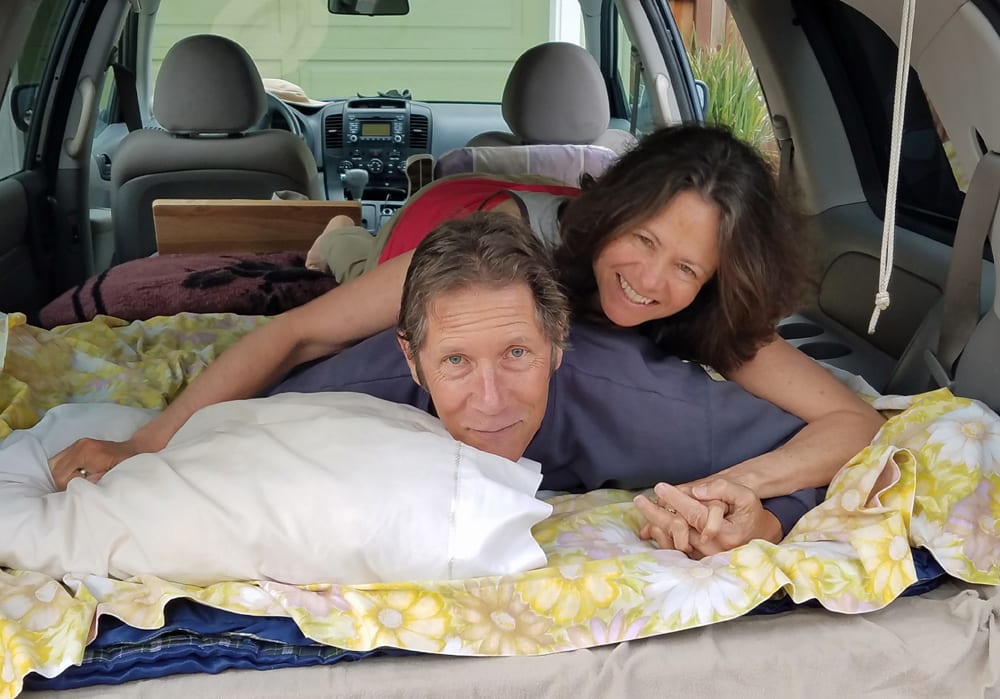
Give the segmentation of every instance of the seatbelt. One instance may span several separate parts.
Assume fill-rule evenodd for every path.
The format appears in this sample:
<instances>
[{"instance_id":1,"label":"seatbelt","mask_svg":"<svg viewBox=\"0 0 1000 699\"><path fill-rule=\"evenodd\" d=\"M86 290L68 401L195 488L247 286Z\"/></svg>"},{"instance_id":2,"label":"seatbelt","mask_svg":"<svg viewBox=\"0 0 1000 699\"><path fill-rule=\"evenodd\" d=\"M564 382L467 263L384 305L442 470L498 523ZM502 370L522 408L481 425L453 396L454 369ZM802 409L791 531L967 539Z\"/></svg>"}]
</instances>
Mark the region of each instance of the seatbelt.
<instances>
[{"instance_id":1,"label":"seatbelt","mask_svg":"<svg viewBox=\"0 0 1000 699\"><path fill-rule=\"evenodd\" d=\"M940 386L949 387L954 377L953 368L979 322L982 266L984 244L991 229L998 224L997 209L1000 204L1000 154L989 152L982 156L972 177L961 211L955 235L943 296L941 326L936 354L927 350L924 357L934 379Z\"/></svg>"},{"instance_id":2,"label":"seatbelt","mask_svg":"<svg viewBox=\"0 0 1000 699\"><path fill-rule=\"evenodd\" d=\"M118 97L121 115L130 132L143 129L142 119L139 107L135 75L131 70L120 63L116 62L111 65L118 92Z\"/></svg>"},{"instance_id":3,"label":"seatbelt","mask_svg":"<svg viewBox=\"0 0 1000 699\"><path fill-rule=\"evenodd\" d=\"M794 152L794 146L787 118L783 115L777 114L772 117L772 128L779 150L780 157L779 161L778 180L779 191L788 196L793 176L791 171Z\"/></svg>"},{"instance_id":4,"label":"seatbelt","mask_svg":"<svg viewBox=\"0 0 1000 699\"><path fill-rule=\"evenodd\" d=\"M636 135L639 106L639 91L643 66L640 56L636 47L632 46L630 52L630 65L631 73L630 96L631 107L630 114L630 133L634 136Z\"/></svg>"}]
</instances>

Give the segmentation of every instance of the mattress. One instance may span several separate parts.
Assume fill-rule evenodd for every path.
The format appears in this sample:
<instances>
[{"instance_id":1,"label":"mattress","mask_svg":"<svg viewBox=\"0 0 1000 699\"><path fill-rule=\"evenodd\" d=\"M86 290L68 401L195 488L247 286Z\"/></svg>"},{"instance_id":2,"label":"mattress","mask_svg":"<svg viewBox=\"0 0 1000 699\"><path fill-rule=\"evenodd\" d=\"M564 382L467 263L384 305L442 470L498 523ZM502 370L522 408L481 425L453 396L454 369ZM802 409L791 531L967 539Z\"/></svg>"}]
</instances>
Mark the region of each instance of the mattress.
<instances>
[{"instance_id":1,"label":"mattress","mask_svg":"<svg viewBox=\"0 0 1000 699\"><path fill-rule=\"evenodd\" d=\"M203 696L665 696L990 696L997 682L998 658L990 658L998 599L996 585L1000 580L1000 533L994 507L1000 487L1000 419L981 406L942 391L911 398L882 397L880 407L894 416L873 443L838 475L824 504L806 515L780 547L756 541L727 555L696 563L637 541L629 492L601 491L554 500L554 516L534 530L550 565L524 577L404 588L304 589L237 583L182 589L158 581L64 580L70 591L28 572L3 578L17 609L0 617L0 686L15 691L21 673L34 667L55 674L79 661L96 620L110 614L138 628L156 628L168 600L183 597L234 611L291 617L316 642L363 653L385 645L437 654L366 658L363 662L262 672L233 670L216 675L185 675L58 692L60 697ZM0 435L35 424L52 406L67 402L118 402L159 409L222 349L261 320L227 316L180 316L129 325L107 318L50 332L32 328L13 316L0 318L5 362L0 378ZM415 600L434 601L417 609L443 630L415 639L385 635L380 615L347 613L417 605ZM926 548L957 581L914 598L897 598L916 578L910 547ZM508 657L509 615L482 631L485 608L536 622L513 634L530 646L517 657ZM779 590L806 606L775 616L742 616ZM489 607L503 592L512 594L509 606Z\"/></svg>"},{"instance_id":2,"label":"mattress","mask_svg":"<svg viewBox=\"0 0 1000 699\"><path fill-rule=\"evenodd\" d=\"M987 697L1000 696L1000 653L989 653L1000 641L997 623L1000 606L1000 588L950 581L923 595L897 599L886 608L863 615L841 615L818 608L801 608L775 615L741 617L731 621L647 639L535 657L474 658L425 655L368 658L363 661L326 666L259 671L236 670L214 675L179 675L112 686L99 686L63 691L26 692L21 696L39 699L190 699L196 697L259 699L274 697L414 698L419 697L570 697L767 697Z\"/></svg>"}]
</instances>

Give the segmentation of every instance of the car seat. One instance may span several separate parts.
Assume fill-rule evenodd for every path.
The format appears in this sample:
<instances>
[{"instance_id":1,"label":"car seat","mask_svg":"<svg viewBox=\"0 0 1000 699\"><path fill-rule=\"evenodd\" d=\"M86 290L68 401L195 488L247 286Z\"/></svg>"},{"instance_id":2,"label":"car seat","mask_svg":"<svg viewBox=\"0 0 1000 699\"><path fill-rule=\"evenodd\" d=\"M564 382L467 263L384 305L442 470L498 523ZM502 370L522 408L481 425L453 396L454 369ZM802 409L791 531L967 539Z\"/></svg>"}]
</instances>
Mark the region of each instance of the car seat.
<instances>
[{"instance_id":1,"label":"car seat","mask_svg":"<svg viewBox=\"0 0 1000 699\"><path fill-rule=\"evenodd\" d=\"M230 198L269 199L276 190L295 190L313 198L322 198L315 157L300 137L282 130L250 131L265 115L267 99L258 70L243 47L224 37L206 34L188 37L175 44L165 56L155 86L153 113L161 128L132 131L123 140L112 163L112 213L115 242L114 262L121 262L149 255L157 251L151 205L157 198Z\"/></svg>"},{"instance_id":2,"label":"car seat","mask_svg":"<svg viewBox=\"0 0 1000 699\"><path fill-rule=\"evenodd\" d=\"M510 72L502 95L502 115L512 132L484 132L471 139L466 146L511 146L541 144L577 144L603 146L620 155L634 145L636 138L627 131L609 128L610 106L606 84L597 63L586 50L576 45L562 42L549 42L530 48L518 58Z\"/></svg>"}]
</instances>

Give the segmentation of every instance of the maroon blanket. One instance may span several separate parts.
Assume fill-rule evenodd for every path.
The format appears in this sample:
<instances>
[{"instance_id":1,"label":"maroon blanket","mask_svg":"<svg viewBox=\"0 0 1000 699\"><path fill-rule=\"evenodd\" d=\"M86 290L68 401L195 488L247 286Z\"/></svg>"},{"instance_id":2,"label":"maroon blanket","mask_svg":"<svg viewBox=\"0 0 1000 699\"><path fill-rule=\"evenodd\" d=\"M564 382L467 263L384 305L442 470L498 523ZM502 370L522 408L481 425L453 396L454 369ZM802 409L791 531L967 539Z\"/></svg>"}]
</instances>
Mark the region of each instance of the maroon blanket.
<instances>
[{"instance_id":1,"label":"maroon blanket","mask_svg":"<svg viewBox=\"0 0 1000 699\"><path fill-rule=\"evenodd\" d=\"M45 328L92 319L98 313L131 321L184 312L228 312L245 315L273 315L302 304L337 285L333 277L304 268L304 256L299 253L282 252L257 254L241 253L226 254L210 253L168 255L133 260L114 267L65 292L40 311L40 324Z\"/></svg>"}]
</instances>

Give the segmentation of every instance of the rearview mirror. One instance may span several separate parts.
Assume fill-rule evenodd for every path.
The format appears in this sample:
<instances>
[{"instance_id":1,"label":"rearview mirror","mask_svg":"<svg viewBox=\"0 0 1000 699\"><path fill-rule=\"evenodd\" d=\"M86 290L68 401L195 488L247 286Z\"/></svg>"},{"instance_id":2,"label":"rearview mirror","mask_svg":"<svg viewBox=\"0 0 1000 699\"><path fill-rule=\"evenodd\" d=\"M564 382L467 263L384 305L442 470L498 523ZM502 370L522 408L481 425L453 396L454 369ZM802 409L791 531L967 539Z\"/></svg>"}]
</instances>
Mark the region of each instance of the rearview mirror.
<instances>
[{"instance_id":1,"label":"rearview mirror","mask_svg":"<svg viewBox=\"0 0 1000 699\"><path fill-rule=\"evenodd\" d=\"M409 10L408 0L328 0L328 11L333 14L379 16L384 15L403 15L408 14Z\"/></svg>"},{"instance_id":2,"label":"rearview mirror","mask_svg":"<svg viewBox=\"0 0 1000 699\"><path fill-rule=\"evenodd\" d=\"M11 94L11 109L13 121L19 130L26 132L29 130L34 110L39 87L38 83L26 83L14 87Z\"/></svg>"}]
</instances>

